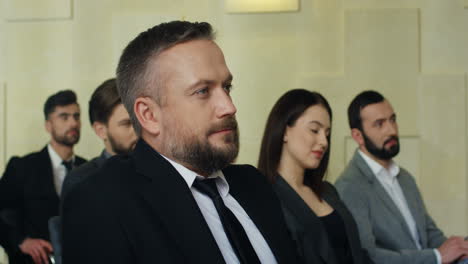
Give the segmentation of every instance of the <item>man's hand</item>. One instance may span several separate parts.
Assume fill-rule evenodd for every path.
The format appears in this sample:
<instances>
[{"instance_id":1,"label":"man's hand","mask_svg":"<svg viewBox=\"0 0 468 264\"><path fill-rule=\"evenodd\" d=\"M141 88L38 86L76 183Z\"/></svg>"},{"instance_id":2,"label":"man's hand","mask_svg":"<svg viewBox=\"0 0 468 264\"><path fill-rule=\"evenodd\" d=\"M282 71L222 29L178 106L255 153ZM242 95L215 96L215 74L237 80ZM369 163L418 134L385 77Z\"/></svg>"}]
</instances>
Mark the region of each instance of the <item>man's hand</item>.
<instances>
[{"instance_id":1,"label":"man's hand","mask_svg":"<svg viewBox=\"0 0 468 264\"><path fill-rule=\"evenodd\" d=\"M439 252L441 256L442 263L450 263L460 258L460 257L468 255L468 241L466 241L461 237L453 236L446 240L438 249Z\"/></svg>"},{"instance_id":2,"label":"man's hand","mask_svg":"<svg viewBox=\"0 0 468 264\"><path fill-rule=\"evenodd\" d=\"M20 248L23 253L31 256L35 264L44 264L42 263L48 264L48 255L53 252L52 246L48 241L41 239L27 238L20 244Z\"/></svg>"}]
</instances>

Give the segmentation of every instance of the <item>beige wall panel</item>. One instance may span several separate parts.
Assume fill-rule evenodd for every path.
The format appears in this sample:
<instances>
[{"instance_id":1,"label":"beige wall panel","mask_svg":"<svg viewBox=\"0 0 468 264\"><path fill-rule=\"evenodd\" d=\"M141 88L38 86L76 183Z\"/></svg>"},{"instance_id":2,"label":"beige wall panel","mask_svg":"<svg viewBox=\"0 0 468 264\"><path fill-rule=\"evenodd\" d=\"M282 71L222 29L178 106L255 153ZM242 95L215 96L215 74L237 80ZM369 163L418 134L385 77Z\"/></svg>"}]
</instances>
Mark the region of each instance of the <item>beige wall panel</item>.
<instances>
[{"instance_id":1,"label":"beige wall panel","mask_svg":"<svg viewBox=\"0 0 468 264\"><path fill-rule=\"evenodd\" d=\"M3 0L4 4L6 20L14 20L55 19L66 19L72 17L72 0L42 0L38 1L24 0Z\"/></svg>"},{"instance_id":2,"label":"beige wall panel","mask_svg":"<svg viewBox=\"0 0 468 264\"><path fill-rule=\"evenodd\" d=\"M344 8L350 9L354 9L387 8L418 8L425 5L426 0L414 0L410 1L404 0L379 1L373 0L343 0L343 4Z\"/></svg>"},{"instance_id":3,"label":"beige wall panel","mask_svg":"<svg viewBox=\"0 0 468 264\"><path fill-rule=\"evenodd\" d=\"M228 58L235 57L244 68L248 63L254 67L259 66L263 68L283 68L289 72L288 64L269 65L259 60L253 55L260 52L271 57L288 57L288 61L294 62L294 70L309 74L313 73L342 74L343 70L343 15L338 0L320 0L318 1L304 1L301 5L301 13L260 14L229 14L223 16L224 29L219 29L220 38ZM255 41L257 45L245 45L245 49L239 49L238 42ZM291 76L284 74L280 76L292 80ZM267 53L275 50L281 53Z\"/></svg>"},{"instance_id":4,"label":"beige wall panel","mask_svg":"<svg viewBox=\"0 0 468 264\"><path fill-rule=\"evenodd\" d=\"M468 10L463 8L461 1L450 1L428 0L428 5L422 10L421 21L421 51L422 71L429 74L446 73L462 73L468 71L468 54L467 50L468 44L468 36L465 31L468 27Z\"/></svg>"},{"instance_id":5,"label":"beige wall panel","mask_svg":"<svg viewBox=\"0 0 468 264\"><path fill-rule=\"evenodd\" d=\"M425 75L421 77L421 84L419 92L419 107L421 150L421 165L420 187L426 201L426 205L434 218L448 234L461 233L466 233L467 176L466 165L466 108L465 82L464 75L441 76Z\"/></svg>"},{"instance_id":6,"label":"beige wall panel","mask_svg":"<svg viewBox=\"0 0 468 264\"><path fill-rule=\"evenodd\" d=\"M4 83L0 78L0 177L2 177L6 162L7 157L5 155L6 148L5 133L5 128L6 106L5 96L6 92L6 83Z\"/></svg>"},{"instance_id":7,"label":"beige wall panel","mask_svg":"<svg viewBox=\"0 0 468 264\"><path fill-rule=\"evenodd\" d=\"M418 10L414 9L365 9L363 10L347 10L345 14L345 70L347 87L342 89L348 89L353 98L356 94L364 90L372 89L382 92L387 99L391 102L397 113L406 113L399 117L400 127L400 133L408 135L416 135L418 130L416 110L414 112L414 104L417 100L416 88L418 84L417 78L419 71L418 65L419 57L419 43Z\"/></svg>"},{"instance_id":8,"label":"beige wall panel","mask_svg":"<svg viewBox=\"0 0 468 264\"><path fill-rule=\"evenodd\" d=\"M345 68L346 72L354 75L367 76L377 78L388 75L402 75L409 74L413 75L418 72L419 68L418 64L419 60L419 44L418 9L366 9L364 10L347 10L345 17Z\"/></svg>"},{"instance_id":9,"label":"beige wall panel","mask_svg":"<svg viewBox=\"0 0 468 264\"><path fill-rule=\"evenodd\" d=\"M6 66L7 68L6 61L6 47L7 41L6 28L6 24L2 21L0 16L0 80L5 80L6 78Z\"/></svg>"},{"instance_id":10,"label":"beige wall panel","mask_svg":"<svg viewBox=\"0 0 468 264\"><path fill-rule=\"evenodd\" d=\"M239 123L241 135L241 151L237 162L257 164L261 141L267 117L273 105L283 93L291 89L300 87L310 89L313 84L302 80L308 80L319 72L327 75L342 74L342 23L342 15L339 11L338 1L315 1L315 6L307 0L301 8L301 13L295 15L286 13L278 14L260 14L245 15L233 14L224 16L223 28L219 30L219 43L225 53L227 63L234 76L234 89L232 95L238 109L237 116Z\"/></svg>"},{"instance_id":11,"label":"beige wall panel","mask_svg":"<svg viewBox=\"0 0 468 264\"><path fill-rule=\"evenodd\" d=\"M69 88L72 71L71 59L72 47L71 26L70 22L44 22L40 23L8 23L7 63L8 87L8 106L7 111L8 115L7 124L7 156L22 154L38 149L45 145L48 138L44 128L43 104L49 95L59 90Z\"/></svg>"}]
</instances>

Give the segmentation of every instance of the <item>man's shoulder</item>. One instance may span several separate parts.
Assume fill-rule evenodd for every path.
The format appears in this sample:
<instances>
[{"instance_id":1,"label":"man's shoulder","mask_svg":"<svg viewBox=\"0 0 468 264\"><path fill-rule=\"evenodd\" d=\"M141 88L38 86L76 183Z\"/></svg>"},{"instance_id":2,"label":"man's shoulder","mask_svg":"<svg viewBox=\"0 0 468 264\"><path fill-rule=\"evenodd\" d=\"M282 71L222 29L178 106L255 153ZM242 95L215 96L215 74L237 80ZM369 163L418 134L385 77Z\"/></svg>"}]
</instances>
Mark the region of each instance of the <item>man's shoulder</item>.
<instances>
[{"instance_id":1,"label":"man's shoulder","mask_svg":"<svg viewBox=\"0 0 468 264\"><path fill-rule=\"evenodd\" d=\"M132 170L132 166L129 157L119 157L115 156L110 158L101 166L97 166L95 162L90 161L75 169L71 173L69 181L80 181L73 188L69 188L69 193L66 197L75 197L71 200L77 199L77 197L85 198L83 197L93 197L92 200L100 196L99 200L106 200L106 197L111 197L115 198L120 196L112 194L119 193L123 193L128 185L128 180L132 178L135 170Z\"/></svg>"},{"instance_id":2,"label":"man's shoulder","mask_svg":"<svg viewBox=\"0 0 468 264\"><path fill-rule=\"evenodd\" d=\"M337 180L336 184L341 184L344 182L358 182L363 181L366 179L363 171L361 171L357 165L355 160L353 158L347 165Z\"/></svg>"},{"instance_id":3,"label":"man's shoulder","mask_svg":"<svg viewBox=\"0 0 468 264\"><path fill-rule=\"evenodd\" d=\"M19 158L21 162L29 162L39 160L48 157L48 154L47 147L44 148L38 151L32 152L20 157Z\"/></svg>"},{"instance_id":4,"label":"man's shoulder","mask_svg":"<svg viewBox=\"0 0 468 264\"><path fill-rule=\"evenodd\" d=\"M222 170L226 178L240 179L248 181L257 181L263 179L267 179L261 174L262 173L253 166L248 164L234 164L228 166Z\"/></svg>"},{"instance_id":5,"label":"man's shoulder","mask_svg":"<svg viewBox=\"0 0 468 264\"><path fill-rule=\"evenodd\" d=\"M75 161L76 165L80 166L81 165L86 163L87 161L88 160L80 156L76 155L75 156Z\"/></svg>"}]
</instances>

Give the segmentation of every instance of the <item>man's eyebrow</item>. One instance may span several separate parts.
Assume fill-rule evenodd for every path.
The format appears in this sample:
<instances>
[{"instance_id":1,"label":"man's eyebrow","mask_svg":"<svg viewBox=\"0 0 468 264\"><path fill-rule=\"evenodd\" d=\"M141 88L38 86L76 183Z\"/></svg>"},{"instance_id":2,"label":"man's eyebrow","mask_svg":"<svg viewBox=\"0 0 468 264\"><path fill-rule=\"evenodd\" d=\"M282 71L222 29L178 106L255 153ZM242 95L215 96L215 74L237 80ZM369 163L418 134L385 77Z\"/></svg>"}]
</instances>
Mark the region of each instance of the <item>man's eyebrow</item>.
<instances>
[{"instance_id":1,"label":"man's eyebrow","mask_svg":"<svg viewBox=\"0 0 468 264\"><path fill-rule=\"evenodd\" d=\"M120 120L118 123L119 125L123 125L127 124L131 122L130 119L122 119L124 120Z\"/></svg>"},{"instance_id":2,"label":"man's eyebrow","mask_svg":"<svg viewBox=\"0 0 468 264\"><path fill-rule=\"evenodd\" d=\"M233 79L233 75L231 74L229 74L227 78L223 81L223 84L231 83Z\"/></svg>"},{"instance_id":3,"label":"man's eyebrow","mask_svg":"<svg viewBox=\"0 0 468 264\"><path fill-rule=\"evenodd\" d=\"M205 79L200 79L192 84L187 88L187 92L188 91L192 90L201 85L210 85L215 83L217 81ZM229 74L227 78L221 83L224 85L225 85L231 82L232 82L233 78L232 74Z\"/></svg>"}]
</instances>

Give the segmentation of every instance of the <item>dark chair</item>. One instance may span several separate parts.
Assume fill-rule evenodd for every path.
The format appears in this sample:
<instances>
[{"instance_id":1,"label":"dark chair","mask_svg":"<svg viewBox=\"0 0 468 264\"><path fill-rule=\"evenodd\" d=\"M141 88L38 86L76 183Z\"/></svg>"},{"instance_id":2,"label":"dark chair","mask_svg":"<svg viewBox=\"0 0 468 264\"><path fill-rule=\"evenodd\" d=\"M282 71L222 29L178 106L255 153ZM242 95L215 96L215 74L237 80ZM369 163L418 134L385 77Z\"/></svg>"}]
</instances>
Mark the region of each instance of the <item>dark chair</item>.
<instances>
[{"instance_id":1,"label":"dark chair","mask_svg":"<svg viewBox=\"0 0 468 264\"><path fill-rule=\"evenodd\" d=\"M51 263L60 264L62 263L61 259L62 255L61 250L62 247L61 242L61 217L59 216L55 216L51 218L50 218L48 222L49 233L50 235L50 240L54 250L53 255L52 257L51 255Z\"/></svg>"}]
</instances>

